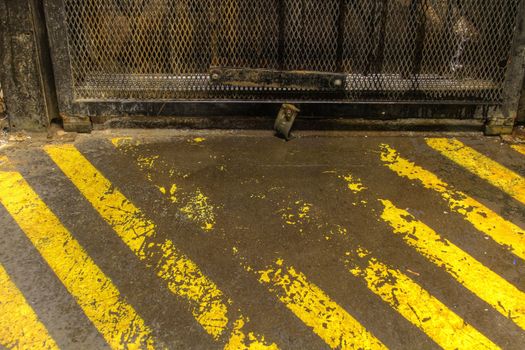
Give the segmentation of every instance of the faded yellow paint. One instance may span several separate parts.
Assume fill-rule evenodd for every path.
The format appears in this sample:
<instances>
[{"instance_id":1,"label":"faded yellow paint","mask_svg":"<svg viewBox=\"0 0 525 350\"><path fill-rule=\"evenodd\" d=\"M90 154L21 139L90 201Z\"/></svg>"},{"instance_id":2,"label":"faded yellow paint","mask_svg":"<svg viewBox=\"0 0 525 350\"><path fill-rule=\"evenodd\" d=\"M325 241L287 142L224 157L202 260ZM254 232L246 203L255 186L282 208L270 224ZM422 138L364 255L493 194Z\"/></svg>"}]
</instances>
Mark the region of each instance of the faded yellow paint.
<instances>
[{"instance_id":1,"label":"faded yellow paint","mask_svg":"<svg viewBox=\"0 0 525 350\"><path fill-rule=\"evenodd\" d=\"M316 285L308 281L306 276L292 267L285 265L281 258L274 265L258 272L260 284L267 285L271 292L276 294L280 301L304 323L308 326L333 349L386 349L385 345L368 331L353 317L327 295ZM248 271L255 271L254 268L243 267Z\"/></svg>"},{"instance_id":2,"label":"faded yellow paint","mask_svg":"<svg viewBox=\"0 0 525 350\"><path fill-rule=\"evenodd\" d=\"M215 340L230 339L234 330L229 328L228 311L228 305L231 301L226 298L213 281L203 274L197 265L177 249L171 240L159 238L157 233L155 224L150 220L116 188L72 145L48 146L44 148L48 154L119 236L138 257L146 262L147 266L155 269L158 276L166 282L171 292L189 301L194 317ZM259 340L261 346L273 347L273 344L267 345Z\"/></svg>"},{"instance_id":3,"label":"faded yellow paint","mask_svg":"<svg viewBox=\"0 0 525 350\"><path fill-rule=\"evenodd\" d=\"M215 206L211 203L210 199L199 190L185 198L180 198L177 194L178 188L177 184L173 183L168 186L154 184L164 196L165 195L172 203L177 203L182 202L179 210L190 220L199 224L204 231L212 231L216 225L215 210ZM147 181L153 182L153 167L157 172L160 165L165 165L158 155L146 156L133 154L137 161L138 167L145 172ZM132 138L115 138L110 141L121 151L133 153L135 145L139 144L134 142ZM172 168L167 174L171 180L175 175L175 171ZM206 139L201 139L201 143Z\"/></svg>"},{"instance_id":4,"label":"faded yellow paint","mask_svg":"<svg viewBox=\"0 0 525 350\"><path fill-rule=\"evenodd\" d=\"M224 349L227 350L261 350L265 349L272 350L277 350L278 348L276 344L273 344L269 346L264 345L264 336L260 341L254 333L250 332L247 336L242 330L245 325L245 320L241 318L234 322L233 332L229 341L226 345Z\"/></svg>"},{"instance_id":5,"label":"faded yellow paint","mask_svg":"<svg viewBox=\"0 0 525 350\"><path fill-rule=\"evenodd\" d=\"M189 197L186 203L180 210L183 213L191 220L200 224L202 229L206 231L210 231L213 229L216 222L213 205L211 205L208 197L202 193L202 192L199 188L194 194Z\"/></svg>"},{"instance_id":6,"label":"faded yellow paint","mask_svg":"<svg viewBox=\"0 0 525 350\"><path fill-rule=\"evenodd\" d=\"M458 247L418 220L407 211L396 207L393 203L387 200L381 200L384 207L381 218L391 226L396 234L401 235L406 244L414 248L427 259L445 270L460 283L503 315L525 330L525 294Z\"/></svg>"},{"instance_id":7,"label":"faded yellow paint","mask_svg":"<svg viewBox=\"0 0 525 350\"><path fill-rule=\"evenodd\" d=\"M206 139L202 137L197 137L192 140L195 143L201 143L205 141Z\"/></svg>"},{"instance_id":8,"label":"faded yellow paint","mask_svg":"<svg viewBox=\"0 0 525 350\"><path fill-rule=\"evenodd\" d=\"M101 271L80 245L23 178L18 172L0 172L0 201L8 211L58 277L111 347L115 349L134 348L154 348L154 341L150 329L136 312L131 305L127 303L111 280Z\"/></svg>"},{"instance_id":9,"label":"faded yellow paint","mask_svg":"<svg viewBox=\"0 0 525 350\"><path fill-rule=\"evenodd\" d=\"M349 189L355 194L356 194L363 191L367 189L362 183L361 180L355 178L350 174L345 176L340 176L340 178L341 178L347 182L348 189Z\"/></svg>"},{"instance_id":10,"label":"faded yellow paint","mask_svg":"<svg viewBox=\"0 0 525 350\"><path fill-rule=\"evenodd\" d=\"M426 139L428 145L439 152L443 155L469 171L492 184L522 203L525 204L525 179L516 173L458 141L454 139L439 138L435 139Z\"/></svg>"},{"instance_id":11,"label":"faded yellow paint","mask_svg":"<svg viewBox=\"0 0 525 350\"><path fill-rule=\"evenodd\" d=\"M521 145L512 145L511 147L516 151L524 155L525 155L525 145L523 144L519 144Z\"/></svg>"},{"instance_id":12,"label":"faded yellow paint","mask_svg":"<svg viewBox=\"0 0 525 350\"><path fill-rule=\"evenodd\" d=\"M294 202L293 208L289 207L279 210L282 218L286 224L291 225L302 225L307 224L310 220L312 205L302 200L298 200Z\"/></svg>"},{"instance_id":13,"label":"faded yellow paint","mask_svg":"<svg viewBox=\"0 0 525 350\"><path fill-rule=\"evenodd\" d=\"M349 254L346 263L350 271L354 276L362 278L366 281L368 288L414 325L420 329L444 349L500 349L498 347L432 295L407 276L398 270L389 267L375 258L370 256L370 252L360 248L353 254Z\"/></svg>"},{"instance_id":14,"label":"faded yellow paint","mask_svg":"<svg viewBox=\"0 0 525 350\"><path fill-rule=\"evenodd\" d=\"M15 285L2 265L0 265L0 346L10 349L59 349L57 345L48 332L46 328L41 322L38 317L21 292Z\"/></svg>"},{"instance_id":15,"label":"faded yellow paint","mask_svg":"<svg viewBox=\"0 0 525 350\"><path fill-rule=\"evenodd\" d=\"M446 202L450 210L460 214L478 230L489 236L507 249L521 258L525 260L525 230L506 220L484 205L460 191L456 190L448 184L443 181L431 172L400 156L397 151L385 144L382 147L381 158L385 165L400 176L420 182L425 188L438 192Z\"/></svg>"}]
</instances>

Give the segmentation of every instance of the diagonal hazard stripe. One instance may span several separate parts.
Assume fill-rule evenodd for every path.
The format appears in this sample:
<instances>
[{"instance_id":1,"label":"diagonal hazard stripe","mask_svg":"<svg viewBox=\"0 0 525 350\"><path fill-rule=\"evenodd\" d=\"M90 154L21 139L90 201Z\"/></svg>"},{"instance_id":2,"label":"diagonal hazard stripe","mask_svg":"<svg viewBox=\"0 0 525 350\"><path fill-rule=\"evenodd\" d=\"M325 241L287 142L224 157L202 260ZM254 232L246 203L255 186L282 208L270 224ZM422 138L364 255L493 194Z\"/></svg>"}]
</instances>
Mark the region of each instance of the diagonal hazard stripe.
<instances>
[{"instance_id":1,"label":"diagonal hazard stripe","mask_svg":"<svg viewBox=\"0 0 525 350\"><path fill-rule=\"evenodd\" d=\"M382 148L381 158L385 165L401 177L420 182L426 188L439 193L448 206L451 211L461 214L464 218L478 230L491 237L495 241L506 248L513 253L525 260L525 230L506 220L493 211L471 197L460 191L456 190L439 178L433 173L400 156L397 151L383 143Z\"/></svg>"},{"instance_id":2,"label":"diagonal hazard stripe","mask_svg":"<svg viewBox=\"0 0 525 350\"><path fill-rule=\"evenodd\" d=\"M401 235L404 241L436 265L443 268L460 283L503 315L525 330L525 294L458 247L437 233L406 211L398 208L387 200L381 200L384 207L381 218L393 228L395 233Z\"/></svg>"},{"instance_id":3,"label":"diagonal hazard stripe","mask_svg":"<svg viewBox=\"0 0 525 350\"><path fill-rule=\"evenodd\" d=\"M136 312L131 305L126 302L110 279L101 271L80 245L23 178L18 172L0 172L0 201L8 211L58 277L111 347L117 349L122 349L131 347L151 349L155 346L150 328L146 326L143 320Z\"/></svg>"},{"instance_id":4,"label":"diagonal hazard stripe","mask_svg":"<svg viewBox=\"0 0 525 350\"><path fill-rule=\"evenodd\" d=\"M23 349L37 348L49 350L54 349L58 349L58 346L49 334L45 326L41 323L36 314L23 295L10 278L2 265L0 265L0 345L8 349L18 348Z\"/></svg>"},{"instance_id":5,"label":"diagonal hazard stripe","mask_svg":"<svg viewBox=\"0 0 525 350\"><path fill-rule=\"evenodd\" d=\"M261 270L257 270L244 264L245 270L256 274L260 283L267 286L270 291L276 295L283 304L308 326L333 349L387 349L384 345L352 316L334 301L322 290L317 286L309 281L305 275L294 268L285 264L282 259L278 259L274 265Z\"/></svg>"},{"instance_id":6,"label":"diagonal hazard stripe","mask_svg":"<svg viewBox=\"0 0 525 350\"><path fill-rule=\"evenodd\" d=\"M525 155L525 145L521 144L522 145L514 145L510 146L513 147L511 148L518 152L524 155Z\"/></svg>"},{"instance_id":7,"label":"diagonal hazard stripe","mask_svg":"<svg viewBox=\"0 0 525 350\"><path fill-rule=\"evenodd\" d=\"M378 296L408 321L416 326L442 347L446 349L473 348L493 349L498 347L441 302L407 276L399 271L391 268L372 257L369 252L362 248L358 248L351 252L347 252L345 256L341 258L354 276L364 279L369 290ZM328 232L332 235L338 235L342 237L347 237L347 230L336 224L326 222L326 220L317 216L314 205L310 203L308 207L308 220L317 228L321 228L323 233ZM341 177L346 181L349 190L357 194L368 189L357 179L350 175ZM289 215L284 215L283 220L288 221ZM298 231L302 233L303 229L298 227Z\"/></svg>"},{"instance_id":8,"label":"diagonal hazard stripe","mask_svg":"<svg viewBox=\"0 0 525 350\"><path fill-rule=\"evenodd\" d=\"M267 345L263 337L251 333L245 334L241 328L248 318L241 316L233 322L229 322L228 315L228 306L231 302L208 277L204 275L197 265L175 247L171 240L158 239L155 224L150 220L116 188L72 145L62 146L49 146L45 148L46 152L93 206L103 218L136 255L139 259L144 261L149 268L154 268L157 276L164 280L172 293L189 301L193 315L199 323L215 340L227 343L238 343L243 340L243 347L278 348L275 344Z\"/></svg>"},{"instance_id":9,"label":"diagonal hazard stripe","mask_svg":"<svg viewBox=\"0 0 525 350\"><path fill-rule=\"evenodd\" d=\"M525 179L509 169L494 161L471 148L459 141L454 139L447 139L439 138L437 139L427 139L426 141L429 146L467 170L492 184L522 203L525 204Z\"/></svg>"},{"instance_id":10,"label":"diagonal hazard stripe","mask_svg":"<svg viewBox=\"0 0 525 350\"><path fill-rule=\"evenodd\" d=\"M353 275L365 280L369 289L409 321L420 329L444 349L497 349L498 347L474 328L466 323L465 321L414 281L400 271L389 267L372 256L371 253L360 247L353 253L348 253L345 262Z\"/></svg>"},{"instance_id":11,"label":"diagonal hazard stripe","mask_svg":"<svg viewBox=\"0 0 525 350\"><path fill-rule=\"evenodd\" d=\"M363 326L323 292L320 288L307 280L306 276L292 267L284 267L282 260L278 261L274 267L258 271L244 263L244 258L239 258L243 261L242 265L246 271L256 274L260 283L268 286L269 291L276 295L283 304L306 325L312 328L315 333L332 348L349 349L353 348L380 349L386 348L383 344L369 332ZM153 175L149 171L152 165L147 158L134 154L141 169L146 172L146 176L150 182L154 182ZM113 144L118 148L126 152L132 150L131 138L124 139L112 139ZM196 215L187 217L197 224L201 224L200 216L208 217L197 214L202 210L197 210ZM162 185L154 183L162 193L166 194ZM239 349L234 345L236 340L232 336L231 349ZM170 194L170 201L174 206L177 202L172 199L173 194ZM234 253L238 255L238 251L234 247ZM207 197L201 192L201 196ZM162 160L155 159L156 162Z\"/></svg>"}]
</instances>

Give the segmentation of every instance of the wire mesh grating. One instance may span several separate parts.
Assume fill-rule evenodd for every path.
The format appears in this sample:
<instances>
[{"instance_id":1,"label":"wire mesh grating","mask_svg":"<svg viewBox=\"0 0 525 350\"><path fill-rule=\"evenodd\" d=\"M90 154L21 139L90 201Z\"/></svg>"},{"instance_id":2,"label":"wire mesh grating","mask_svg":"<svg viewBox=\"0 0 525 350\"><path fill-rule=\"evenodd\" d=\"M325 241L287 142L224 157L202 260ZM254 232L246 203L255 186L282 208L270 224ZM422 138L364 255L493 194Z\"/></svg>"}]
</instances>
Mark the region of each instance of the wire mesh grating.
<instances>
[{"instance_id":1,"label":"wire mesh grating","mask_svg":"<svg viewBox=\"0 0 525 350\"><path fill-rule=\"evenodd\" d=\"M278 99L293 97L298 99L379 100L472 100L499 103L502 99L502 89L508 65L520 0L197 0L65 0L68 29L68 41L75 99L122 100ZM346 93L336 95L321 91L309 92L275 88L222 86L210 83L209 72L211 66L340 72L347 74Z\"/></svg>"}]
</instances>

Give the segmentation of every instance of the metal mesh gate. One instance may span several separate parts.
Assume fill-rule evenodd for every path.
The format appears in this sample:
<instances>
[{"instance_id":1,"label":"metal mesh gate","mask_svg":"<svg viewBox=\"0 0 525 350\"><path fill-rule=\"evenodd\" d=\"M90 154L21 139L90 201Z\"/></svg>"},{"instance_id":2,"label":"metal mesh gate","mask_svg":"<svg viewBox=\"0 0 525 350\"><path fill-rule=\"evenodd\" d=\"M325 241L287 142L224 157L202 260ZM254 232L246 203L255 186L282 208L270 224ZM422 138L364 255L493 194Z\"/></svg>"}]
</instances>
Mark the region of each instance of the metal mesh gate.
<instances>
[{"instance_id":1,"label":"metal mesh gate","mask_svg":"<svg viewBox=\"0 0 525 350\"><path fill-rule=\"evenodd\" d=\"M433 101L438 100L501 102L504 80L507 69L520 0L202 0L65 0L68 39L74 98L78 100L180 100L225 99L268 100L291 97L307 100ZM209 73L211 66L346 73L345 92L311 91L301 89L229 86L212 84Z\"/></svg>"}]
</instances>

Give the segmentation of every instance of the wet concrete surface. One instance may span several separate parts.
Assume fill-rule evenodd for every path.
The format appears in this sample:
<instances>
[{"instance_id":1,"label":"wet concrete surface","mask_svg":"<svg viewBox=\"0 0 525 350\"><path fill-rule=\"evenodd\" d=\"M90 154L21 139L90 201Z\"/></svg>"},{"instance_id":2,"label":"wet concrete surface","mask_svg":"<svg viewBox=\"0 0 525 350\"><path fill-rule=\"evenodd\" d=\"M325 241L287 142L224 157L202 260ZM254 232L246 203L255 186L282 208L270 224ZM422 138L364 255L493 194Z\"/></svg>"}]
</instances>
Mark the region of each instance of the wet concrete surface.
<instances>
[{"instance_id":1,"label":"wet concrete surface","mask_svg":"<svg viewBox=\"0 0 525 350\"><path fill-rule=\"evenodd\" d=\"M507 349L521 349L525 343L525 332L518 318L525 317L525 305L518 305L518 314L501 312L465 285L462 280L405 243L380 216L383 209L380 199L387 199L412 215L499 276L497 283L509 283L520 298L525 291L525 261L468 222L461 213L453 212L439 194L391 171L381 159L381 144L387 144L402 155L478 201L504 219L525 229L525 204L432 149L422 136L396 137L387 135L342 137L306 136L287 142L262 133L166 132L105 131L79 137L72 143L81 154L156 226L155 242L169 240L209 278L223 294L228 311L228 322L220 336L214 337L198 318L187 299L170 291L150 260L140 260L115 233L111 225L44 150L40 144L14 146L1 150L8 158L1 166L17 170L69 231L151 329L158 347L206 349L221 348L230 343L228 335L237 317L246 321L245 334L265 335L263 343L285 349L370 348L357 337L324 324L328 335L314 326L317 315L297 306L309 298L307 287L299 289L303 296L283 296L278 286L268 286L261 277L270 265L292 266L309 280L307 286L314 285L386 347L394 349L420 349L451 348L450 338L401 312L403 300L392 306L370 288L362 277L349 272L348 257L363 248L392 269L407 276L446 308L448 313L435 315L446 329L452 313L496 346ZM0 206L0 261L59 347L66 349L95 349L110 348L104 338L28 239L4 206ZM464 136L457 139L525 178L525 157L497 139L478 136ZM347 179L359 180L367 190L352 190ZM330 337L356 339L355 343L332 341ZM472 348L481 348L473 339L463 343ZM322 316L330 320L332 309L327 307ZM459 327L457 337L467 337Z\"/></svg>"}]
</instances>

